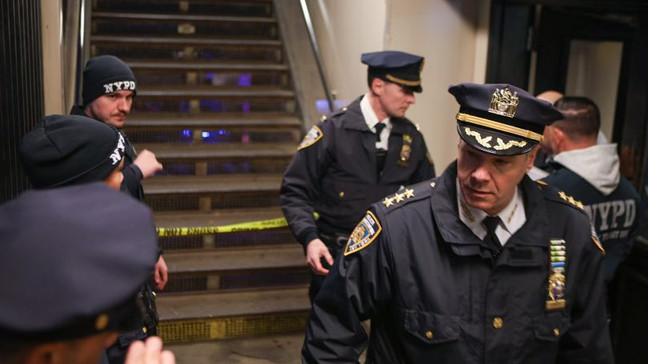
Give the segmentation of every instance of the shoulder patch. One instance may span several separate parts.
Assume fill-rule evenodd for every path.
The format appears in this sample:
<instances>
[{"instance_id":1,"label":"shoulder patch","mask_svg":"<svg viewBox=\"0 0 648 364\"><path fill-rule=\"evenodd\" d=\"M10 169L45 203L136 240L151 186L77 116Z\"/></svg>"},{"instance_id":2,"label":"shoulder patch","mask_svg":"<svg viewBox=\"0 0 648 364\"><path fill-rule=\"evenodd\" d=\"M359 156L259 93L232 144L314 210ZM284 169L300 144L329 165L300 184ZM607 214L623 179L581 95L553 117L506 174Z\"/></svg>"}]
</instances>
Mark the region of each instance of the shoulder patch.
<instances>
[{"instance_id":1,"label":"shoulder patch","mask_svg":"<svg viewBox=\"0 0 648 364\"><path fill-rule=\"evenodd\" d=\"M303 140L298 147L297 150L300 150L308 147L314 144L318 141L323 137L323 133L321 130L318 126L313 126L306 135Z\"/></svg>"},{"instance_id":2,"label":"shoulder patch","mask_svg":"<svg viewBox=\"0 0 648 364\"><path fill-rule=\"evenodd\" d=\"M367 211L367 213L353 231L348 241L344 252L344 256L347 256L363 249L370 245L378 236L382 230L382 228L375 216L371 211Z\"/></svg>"}]
</instances>

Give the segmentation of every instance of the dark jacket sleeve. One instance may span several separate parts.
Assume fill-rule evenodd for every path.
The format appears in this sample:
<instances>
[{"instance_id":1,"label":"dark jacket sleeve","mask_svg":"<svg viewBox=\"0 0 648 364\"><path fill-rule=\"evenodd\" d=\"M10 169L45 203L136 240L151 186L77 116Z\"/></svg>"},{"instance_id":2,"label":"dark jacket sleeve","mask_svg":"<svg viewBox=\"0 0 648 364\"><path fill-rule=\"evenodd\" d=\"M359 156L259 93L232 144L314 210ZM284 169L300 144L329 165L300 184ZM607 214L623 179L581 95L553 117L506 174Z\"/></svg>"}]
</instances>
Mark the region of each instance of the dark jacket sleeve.
<instances>
[{"instance_id":1,"label":"dark jacket sleeve","mask_svg":"<svg viewBox=\"0 0 648 364\"><path fill-rule=\"evenodd\" d=\"M141 183L143 176L142 172L135 164L130 164L125 166L122 171L124 178L121 185L120 190L128 193L132 196L136 198L140 199L140 193Z\"/></svg>"},{"instance_id":2,"label":"dark jacket sleeve","mask_svg":"<svg viewBox=\"0 0 648 364\"><path fill-rule=\"evenodd\" d=\"M311 315L307 326L305 342L302 351L302 363L358 363L358 359L367 344L367 336L360 322L371 318L385 307L391 294L390 278L392 270L391 257L386 239L385 226L374 241L364 248L346 256L342 255L336 260L332 271L325 281L321 290L314 302Z\"/></svg>"},{"instance_id":3,"label":"dark jacket sleeve","mask_svg":"<svg viewBox=\"0 0 648 364\"><path fill-rule=\"evenodd\" d=\"M318 237L318 230L315 223L314 210L315 201L321 194L321 178L326 172L330 163L330 158L327 152L327 147L331 142L331 136L321 122L317 127L322 131L322 137L312 145L301 148L296 153L283 176L280 199L281 208L297 241L305 246L312 240Z\"/></svg>"},{"instance_id":4,"label":"dark jacket sleeve","mask_svg":"<svg viewBox=\"0 0 648 364\"><path fill-rule=\"evenodd\" d=\"M593 228L588 234L588 223L584 223L578 237L580 249L578 253L582 255L579 266L571 274L576 274L577 280L574 285L574 303L571 312L571 326L562 339L560 345L560 350L557 363L614 363L606 317L606 297L604 285L603 252L595 245Z\"/></svg>"}]
</instances>

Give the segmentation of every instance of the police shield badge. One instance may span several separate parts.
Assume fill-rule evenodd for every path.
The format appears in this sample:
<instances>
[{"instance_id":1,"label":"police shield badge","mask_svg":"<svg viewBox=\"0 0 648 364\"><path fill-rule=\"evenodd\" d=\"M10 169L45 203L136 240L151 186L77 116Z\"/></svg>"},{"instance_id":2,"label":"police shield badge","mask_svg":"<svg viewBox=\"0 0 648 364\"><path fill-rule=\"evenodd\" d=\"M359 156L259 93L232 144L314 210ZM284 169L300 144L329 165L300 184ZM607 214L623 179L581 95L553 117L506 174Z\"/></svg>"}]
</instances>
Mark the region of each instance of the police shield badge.
<instances>
[{"instance_id":1,"label":"police shield badge","mask_svg":"<svg viewBox=\"0 0 648 364\"><path fill-rule=\"evenodd\" d=\"M323 137L323 133L322 132L317 126L313 126L306 135L303 140L298 147L298 150L308 147L314 144L318 141Z\"/></svg>"},{"instance_id":2,"label":"police shield badge","mask_svg":"<svg viewBox=\"0 0 648 364\"><path fill-rule=\"evenodd\" d=\"M372 212L368 211L352 233L350 237L344 252L344 256L352 254L370 245L378 236L381 232L382 228L375 216Z\"/></svg>"}]
</instances>

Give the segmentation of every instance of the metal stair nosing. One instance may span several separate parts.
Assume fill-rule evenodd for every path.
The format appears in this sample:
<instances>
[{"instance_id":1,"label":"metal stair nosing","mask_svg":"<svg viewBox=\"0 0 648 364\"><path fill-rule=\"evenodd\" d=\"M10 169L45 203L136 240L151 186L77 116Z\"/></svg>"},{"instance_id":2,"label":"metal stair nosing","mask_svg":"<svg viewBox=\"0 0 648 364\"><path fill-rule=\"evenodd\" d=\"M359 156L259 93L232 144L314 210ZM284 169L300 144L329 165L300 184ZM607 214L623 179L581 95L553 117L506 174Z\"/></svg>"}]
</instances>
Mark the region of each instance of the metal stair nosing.
<instances>
[{"instance_id":1,"label":"metal stair nosing","mask_svg":"<svg viewBox=\"0 0 648 364\"><path fill-rule=\"evenodd\" d=\"M282 175L278 174L232 175L232 174L227 175L189 176L157 176L144 181L143 186L147 195L185 194L188 193L221 193L242 192L246 191L255 192L263 191L268 192L278 192L281 182Z\"/></svg>"},{"instance_id":2,"label":"metal stair nosing","mask_svg":"<svg viewBox=\"0 0 648 364\"><path fill-rule=\"evenodd\" d=\"M182 128L189 127L274 127L301 128L301 123L297 117L289 113L280 113L268 114L260 113L258 115L227 114L223 115L219 114L215 115L184 113L164 113L140 112L130 116L125 127L127 131L131 128L170 127Z\"/></svg>"},{"instance_id":3,"label":"metal stair nosing","mask_svg":"<svg viewBox=\"0 0 648 364\"><path fill-rule=\"evenodd\" d=\"M92 14L93 18L112 19L146 20L157 20L166 21L170 20L189 21L218 22L225 22L246 23L250 22L259 23L276 23L276 19L273 17L253 17L231 16L203 15L181 15L159 14L133 13L107 12L100 11Z\"/></svg>"},{"instance_id":4,"label":"metal stair nosing","mask_svg":"<svg viewBox=\"0 0 648 364\"><path fill-rule=\"evenodd\" d=\"M294 98L294 91L276 87L271 88L263 87L217 87L211 86L193 87L189 86L185 87L176 87L170 88L143 86L145 87L138 87L138 98L154 97L173 98L190 98L203 97L226 98L278 98L287 99Z\"/></svg>"},{"instance_id":5,"label":"metal stair nosing","mask_svg":"<svg viewBox=\"0 0 648 364\"><path fill-rule=\"evenodd\" d=\"M219 46L223 45L232 46L254 46L277 47L282 46L281 41L277 40L253 39L242 39L222 38L212 37L202 38L170 37L152 37L130 36L116 36L92 35L90 39L92 43L102 42L109 43L114 43L141 44L145 45L154 44L170 44L187 46L196 45L212 45Z\"/></svg>"}]
</instances>

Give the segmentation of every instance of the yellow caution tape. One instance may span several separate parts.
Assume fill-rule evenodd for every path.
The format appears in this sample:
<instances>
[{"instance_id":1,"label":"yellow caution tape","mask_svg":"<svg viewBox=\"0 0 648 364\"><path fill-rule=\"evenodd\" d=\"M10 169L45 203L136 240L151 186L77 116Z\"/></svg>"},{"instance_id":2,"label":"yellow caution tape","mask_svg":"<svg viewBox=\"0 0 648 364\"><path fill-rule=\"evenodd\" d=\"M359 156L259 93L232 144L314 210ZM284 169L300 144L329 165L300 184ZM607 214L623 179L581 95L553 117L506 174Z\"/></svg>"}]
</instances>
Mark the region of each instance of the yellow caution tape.
<instances>
[{"instance_id":1,"label":"yellow caution tape","mask_svg":"<svg viewBox=\"0 0 648 364\"><path fill-rule=\"evenodd\" d=\"M157 228L158 236L161 237L179 236L200 235L249 231L262 230L266 229L279 228L289 226L285 218L276 218L274 219L262 220L219 226L195 227L162 228Z\"/></svg>"}]
</instances>

